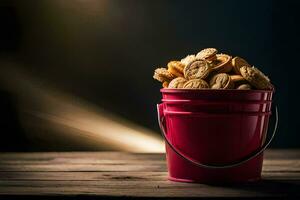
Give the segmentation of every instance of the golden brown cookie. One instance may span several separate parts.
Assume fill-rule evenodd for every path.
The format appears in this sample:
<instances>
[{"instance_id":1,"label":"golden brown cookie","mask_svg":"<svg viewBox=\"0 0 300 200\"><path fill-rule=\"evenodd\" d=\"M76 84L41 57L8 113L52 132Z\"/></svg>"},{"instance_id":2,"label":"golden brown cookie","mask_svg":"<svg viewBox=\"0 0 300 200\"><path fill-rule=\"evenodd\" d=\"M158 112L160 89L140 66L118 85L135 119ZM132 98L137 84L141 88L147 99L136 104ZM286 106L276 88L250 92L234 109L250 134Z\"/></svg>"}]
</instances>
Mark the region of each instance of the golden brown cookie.
<instances>
[{"instance_id":1,"label":"golden brown cookie","mask_svg":"<svg viewBox=\"0 0 300 200\"><path fill-rule=\"evenodd\" d=\"M269 78L264 75L261 71L254 67L250 67L244 66L240 68L241 75L253 86L258 89L270 89L272 88L272 84L270 82Z\"/></svg>"},{"instance_id":2,"label":"golden brown cookie","mask_svg":"<svg viewBox=\"0 0 300 200\"><path fill-rule=\"evenodd\" d=\"M212 63L213 67L212 70L218 73L227 73L231 71L232 69L231 59L232 57L226 54L217 54L216 57L216 61L215 59Z\"/></svg>"},{"instance_id":3,"label":"golden brown cookie","mask_svg":"<svg viewBox=\"0 0 300 200\"><path fill-rule=\"evenodd\" d=\"M243 84L239 85L236 89L241 90L250 90L251 89L251 85L249 84Z\"/></svg>"},{"instance_id":4,"label":"golden brown cookie","mask_svg":"<svg viewBox=\"0 0 300 200\"><path fill-rule=\"evenodd\" d=\"M179 61L170 61L167 66L168 66L168 71L172 74L177 77L183 77L183 70L185 66L185 65L183 64Z\"/></svg>"},{"instance_id":5,"label":"golden brown cookie","mask_svg":"<svg viewBox=\"0 0 300 200\"><path fill-rule=\"evenodd\" d=\"M187 81L186 79L181 77L176 77L178 78L173 79L169 84L168 88L183 88L183 86Z\"/></svg>"},{"instance_id":6,"label":"golden brown cookie","mask_svg":"<svg viewBox=\"0 0 300 200\"><path fill-rule=\"evenodd\" d=\"M197 59L204 59L210 61L212 61L216 59L217 49L213 48L208 48L201 50L196 56Z\"/></svg>"},{"instance_id":7,"label":"golden brown cookie","mask_svg":"<svg viewBox=\"0 0 300 200\"><path fill-rule=\"evenodd\" d=\"M201 59L198 59L188 64L184 69L184 77L189 80L192 79L197 79L201 78L203 79L207 77L211 71L211 68L206 61Z\"/></svg>"},{"instance_id":8,"label":"golden brown cookie","mask_svg":"<svg viewBox=\"0 0 300 200\"><path fill-rule=\"evenodd\" d=\"M166 82L166 81L162 83L162 87L164 88L168 88L169 84L169 82Z\"/></svg>"},{"instance_id":9,"label":"golden brown cookie","mask_svg":"<svg viewBox=\"0 0 300 200\"><path fill-rule=\"evenodd\" d=\"M221 74L217 74L212 77L209 84L212 89L230 89L234 88L234 86L233 82L228 74L224 73L219 73Z\"/></svg>"},{"instance_id":10,"label":"golden brown cookie","mask_svg":"<svg viewBox=\"0 0 300 200\"><path fill-rule=\"evenodd\" d=\"M164 68L157 68L154 72L153 78L161 82L169 82L175 77L169 72L168 71L168 70Z\"/></svg>"},{"instance_id":11,"label":"golden brown cookie","mask_svg":"<svg viewBox=\"0 0 300 200\"><path fill-rule=\"evenodd\" d=\"M245 78L243 76L239 75L230 75L231 80L234 82L245 81Z\"/></svg>"},{"instance_id":12,"label":"golden brown cookie","mask_svg":"<svg viewBox=\"0 0 300 200\"><path fill-rule=\"evenodd\" d=\"M184 90L185 89L204 89L209 88L209 86L207 82L202 79L193 79L188 81L183 85Z\"/></svg>"},{"instance_id":13,"label":"golden brown cookie","mask_svg":"<svg viewBox=\"0 0 300 200\"><path fill-rule=\"evenodd\" d=\"M184 58L182 59L181 60L180 62L183 64L184 64L184 66L188 65L189 63L195 60L196 60L196 56L194 55L189 55Z\"/></svg>"},{"instance_id":14,"label":"golden brown cookie","mask_svg":"<svg viewBox=\"0 0 300 200\"><path fill-rule=\"evenodd\" d=\"M241 74L240 72L240 68L244 66L251 67L251 65L249 65L247 61L242 58L238 57L234 57L232 60L233 71L237 74Z\"/></svg>"}]
</instances>

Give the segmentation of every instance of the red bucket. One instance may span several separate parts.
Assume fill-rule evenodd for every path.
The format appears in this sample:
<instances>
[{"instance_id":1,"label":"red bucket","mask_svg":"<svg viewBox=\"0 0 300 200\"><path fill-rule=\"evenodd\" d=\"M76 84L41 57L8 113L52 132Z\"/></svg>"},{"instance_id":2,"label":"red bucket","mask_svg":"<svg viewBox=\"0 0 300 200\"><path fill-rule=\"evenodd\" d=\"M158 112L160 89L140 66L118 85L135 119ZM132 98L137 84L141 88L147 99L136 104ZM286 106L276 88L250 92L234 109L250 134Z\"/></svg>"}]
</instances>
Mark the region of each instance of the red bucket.
<instances>
[{"instance_id":1,"label":"red bucket","mask_svg":"<svg viewBox=\"0 0 300 200\"><path fill-rule=\"evenodd\" d=\"M161 130L166 142L166 155L170 180L185 182L213 183L226 182L238 182L253 181L260 180L263 161L263 152L270 143L275 134L277 126L277 109L276 112L276 121L274 130L270 140L266 143L266 136L271 109L273 90L205 90L161 89L163 98L162 103L158 105L158 113L159 123Z\"/></svg>"}]
</instances>

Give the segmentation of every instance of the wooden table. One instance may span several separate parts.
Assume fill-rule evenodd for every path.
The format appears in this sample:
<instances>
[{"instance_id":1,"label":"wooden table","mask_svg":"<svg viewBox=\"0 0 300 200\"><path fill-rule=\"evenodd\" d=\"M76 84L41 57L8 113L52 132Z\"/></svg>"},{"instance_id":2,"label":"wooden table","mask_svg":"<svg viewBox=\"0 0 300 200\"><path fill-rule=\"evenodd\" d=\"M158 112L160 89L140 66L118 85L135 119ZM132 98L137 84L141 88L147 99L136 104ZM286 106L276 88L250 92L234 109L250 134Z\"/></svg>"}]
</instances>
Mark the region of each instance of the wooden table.
<instances>
[{"instance_id":1,"label":"wooden table","mask_svg":"<svg viewBox=\"0 0 300 200\"><path fill-rule=\"evenodd\" d=\"M300 150L268 150L266 154L263 171L263 181L256 183L252 183L233 185L218 186L199 184L177 183L166 180L167 174L164 154L137 154L117 152L80 152L58 153L0 153L0 199L21 199L25 198L36 199L40 198L63 199L115 199L120 197L125 198L149 198L151 199L155 197L170 198L176 197L185 199L189 197L210 198L241 198L300 199Z\"/></svg>"}]
</instances>

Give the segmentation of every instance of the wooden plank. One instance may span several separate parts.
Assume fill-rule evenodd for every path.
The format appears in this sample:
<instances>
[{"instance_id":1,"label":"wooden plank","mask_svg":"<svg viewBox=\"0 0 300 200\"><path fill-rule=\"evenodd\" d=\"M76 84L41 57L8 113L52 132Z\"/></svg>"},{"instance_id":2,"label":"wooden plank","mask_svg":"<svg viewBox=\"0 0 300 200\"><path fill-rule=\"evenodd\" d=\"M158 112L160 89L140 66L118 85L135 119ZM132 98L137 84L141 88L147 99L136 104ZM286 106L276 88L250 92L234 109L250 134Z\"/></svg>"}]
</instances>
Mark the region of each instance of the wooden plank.
<instances>
[{"instance_id":1,"label":"wooden plank","mask_svg":"<svg viewBox=\"0 0 300 200\"><path fill-rule=\"evenodd\" d=\"M263 171L267 171L270 172L274 171L287 172L300 172L300 160L268 160L266 159L263 164Z\"/></svg>"},{"instance_id":2,"label":"wooden plank","mask_svg":"<svg viewBox=\"0 0 300 200\"><path fill-rule=\"evenodd\" d=\"M152 161L144 162L132 162L134 163L129 162L127 163L123 161L113 162L107 162L103 163L99 162L92 163L92 162L85 163L83 162L67 163L61 162L57 163L47 162L49 163L35 161L34 163L17 163L19 164L13 163L0 163L0 172L7 171L14 171L19 172L24 171L58 171L56 172L65 171L93 171L97 172L112 171L142 171L147 172L149 171L162 172L166 171L166 162L150 162ZM264 162L263 170L271 172L271 171L292 172L300 172L300 160L267 160L267 158Z\"/></svg>"},{"instance_id":3,"label":"wooden plank","mask_svg":"<svg viewBox=\"0 0 300 200\"><path fill-rule=\"evenodd\" d=\"M294 182L292 181L270 181L265 181L254 184L246 184L217 186L198 184L176 183L168 181L117 181L113 182L109 181L5 181L5 186L0 180L0 195L6 195L11 194L26 195L30 194L47 195L51 194L56 195L66 194L79 195L85 194L94 195L127 196L158 197L228 197L285 197L290 196L295 197L299 197L299 181Z\"/></svg>"},{"instance_id":4,"label":"wooden plank","mask_svg":"<svg viewBox=\"0 0 300 200\"><path fill-rule=\"evenodd\" d=\"M139 180L158 181L162 181L167 180L167 172L0 172L0 181L8 181L15 180L24 181L28 180L32 181L34 180L41 181L39 180L60 181L93 181L97 180L101 181L106 180L116 181L120 180L135 181ZM281 180L300 180L300 172L263 172L262 175L264 180L274 179Z\"/></svg>"},{"instance_id":5,"label":"wooden plank","mask_svg":"<svg viewBox=\"0 0 300 200\"><path fill-rule=\"evenodd\" d=\"M135 154L123 152L34 152L32 153L0 153L0 161L7 160L36 160L40 161L45 160L51 160L59 158L89 158L105 160L121 160L119 159L128 160L145 160L145 155L148 160L158 160L165 159L165 154L157 154L141 153ZM300 159L300 149L274 149L265 151L265 157L269 159L273 159L273 158L285 160Z\"/></svg>"},{"instance_id":6,"label":"wooden plank","mask_svg":"<svg viewBox=\"0 0 300 200\"><path fill-rule=\"evenodd\" d=\"M292 160L294 159L299 160L300 158L300 149L269 149L265 151L265 158L273 160L272 159L288 160Z\"/></svg>"},{"instance_id":7,"label":"wooden plank","mask_svg":"<svg viewBox=\"0 0 300 200\"><path fill-rule=\"evenodd\" d=\"M151 164L147 165L135 164L131 164L123 165L115 164L108 165L104 164L79 164L75 165L69 164L35 164L13 165L8 165L2 164L4 165L0 165L0 171L12 171L19 172L24 171L22 172L31 171L52 171L56 172L67 171L84 171L89 172L87 171L101 172L116 171L114 172L123 171L142 171L146 172L149 171L162 172L166 171L166 166L164 165Z\"/></svg>"},{"instance_id":8,"label":"wooden plank","mask_svg":"<svg viewBox=\"0 0 300 200\"><path fill-rule=\"evenodd\" d=\"M125 180L129 181L136 180L162 181L167 179L167 172L110 172L0 172L1 181L10 180L48 180L52 181L67 180L74 181L74 180L78 181L82 180L83 181L90 181L101 180L99 181L108 180L116 181L121 180Z\"/></svg>"},{"instance_id":9,"label":"wooden plank","mask_svg":"<svg viewBox=\"0 0 300 200\"><path fill-rule=\"evenodd\" d=\"M20 153L16 153L6 152L4 153L0 153L0 161L7 160L32 160L43 161L43 160L47 161L59 158L66 158L64 159L71 158L87 158L105 160L158 160L165 159L165 154L151 153L139 153L117 152L42 152Z\"/></svg>"},{"instance_id":10,"label":"wooden plank","mask_svg":"<svg viewBox=\"0 0 300 200\"><path fill-rule=\"evenodd\" d=\"M265 180L295 180L300 181L300 173L298 172L276 172L272 171L274 172L262 172L262 179Z\"/></svg>"},{"instance_id":11,"label":"wooden plank","mask_svg":"<svg viewBox=\"0 0 300 200\"><path fill-rule=\"evenodd\" d=\"M73 165L80 164L121 164L119 165L126 164L146 164L144 165L153 164L161 164L165 163L165 159L150 159L149 160L147 156L144 156L144 158L135 160L117 159L111 160L107 159L91 158L83 158L79 157L75 158L68 158L60 157L52 159L46 160L38 160L36 159L32 160L28 159L24 160L8 159L0 160L0 165L10 165L8 164L15 165L37 164L75 164ZM264 164L271 165L275 164L279 162L286 163L286 164L293 163L298 163L300 159L288 159L290 160L282 159L271 158L266 157L264 161Z\"/></svg>"},{"instance_id":12,"label":"wooden plank","mask_svg":"<svg viewBox=\"0 0 300 200\"><path fill-rule=\"evenodd\" d=\"M0 165L6 165L4 164L10 165L8 164L15 165L38 164L75 164L73 165L80 164L118 164L122 165L127 164L145 164L143 165L152 164L161 164L165 163L165 159L157 160L144 159L142 160L127 160L121 159L117 160L111 160L87 158L55 158L57 159L47 160L40 160L42 161L36 160L2 160L0 161Z\"/></svg>"}]
</instances>

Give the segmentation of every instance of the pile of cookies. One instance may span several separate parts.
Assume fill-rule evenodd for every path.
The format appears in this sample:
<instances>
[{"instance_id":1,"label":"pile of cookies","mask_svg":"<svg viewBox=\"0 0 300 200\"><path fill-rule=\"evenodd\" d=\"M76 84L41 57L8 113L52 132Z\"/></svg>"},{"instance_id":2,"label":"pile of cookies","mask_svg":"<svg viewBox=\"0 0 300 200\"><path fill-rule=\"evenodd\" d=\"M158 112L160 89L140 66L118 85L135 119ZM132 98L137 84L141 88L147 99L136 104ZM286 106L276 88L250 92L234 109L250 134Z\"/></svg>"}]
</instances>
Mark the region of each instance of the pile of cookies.
<instances>
[{"instance_id":1,"label":"pile of cookies","mask_svg":"<svg viewBox=\"0 0 300 200\"><path fill-rule=\"evenodd\" d=\"M255 67L250 65L247 61L239 57L232 58L232 56L225 54L219 54L216 48L207 48L202 50L197 55L189 55L179 61L171 61L167 64L167 68L157 68L154 72L153 78L161 82L164 88L181 89L238 89L242 90L257 89L270 89L273 87L268 77Z\"/></svg>"}]
</instances>

